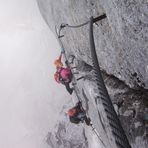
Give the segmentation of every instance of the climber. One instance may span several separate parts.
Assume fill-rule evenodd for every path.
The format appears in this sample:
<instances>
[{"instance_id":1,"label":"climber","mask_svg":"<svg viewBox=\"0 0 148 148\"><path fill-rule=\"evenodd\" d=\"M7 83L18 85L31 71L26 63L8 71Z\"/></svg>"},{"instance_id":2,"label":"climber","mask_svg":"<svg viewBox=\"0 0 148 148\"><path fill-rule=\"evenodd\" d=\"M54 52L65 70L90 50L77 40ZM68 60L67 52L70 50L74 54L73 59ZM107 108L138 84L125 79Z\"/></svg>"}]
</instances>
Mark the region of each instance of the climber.
<instances>
[{"instance_id":1,"label":"climber","mask_svg":"<svg viewBox=\"0 0 148 148\"><path fill-rule=\"evenodd\" d=\"M72 74L71 69L67 67L63 67L63 63L61 62L62 54L63 53L61 53L58 59L56 59L54 63L56 66L56 71L54 75L54 79L55 79L57 83L61 83L61 84L65 85L67 91L71 94L72 94L73 90L73 88L70 88L70 84L72 80Z\"/></svg>"},{"instance_id":2,"label":"climber","mask_svg":"<svg viewBox=\"0 0 148 148\"><path fill-rule=\"evenodd\" d=\"M87 117L86 113L87 112L83 109L82 104L80 100L77 104L76 102L76 105L72 108L68 110L67 115L69 116L70 122L77 124L79 124L81 121L83 124L84 120L85 122L89 127L91 125L90 121L91 122L90 118Z\"/></svg>"}]
</instances>

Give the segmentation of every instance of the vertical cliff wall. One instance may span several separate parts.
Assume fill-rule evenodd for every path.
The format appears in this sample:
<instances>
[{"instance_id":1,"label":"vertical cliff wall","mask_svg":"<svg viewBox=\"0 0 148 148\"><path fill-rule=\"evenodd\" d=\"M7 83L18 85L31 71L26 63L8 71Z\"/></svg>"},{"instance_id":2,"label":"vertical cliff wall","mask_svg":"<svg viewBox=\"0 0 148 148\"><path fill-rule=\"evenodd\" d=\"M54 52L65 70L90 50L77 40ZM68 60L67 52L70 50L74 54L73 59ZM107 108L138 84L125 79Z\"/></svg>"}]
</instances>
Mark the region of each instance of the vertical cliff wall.
<instances>
[{"instance_id":1,"label":"vertical cliff wall","mask_svg":"<svg viewBox=\"0 0 148 148\"><path fill-rule=\"evenodd\" d=\"M148 14L148 4L147 0L125 0L121 1L115 0L112 1L108 0L83 0L79 1L67 0L58 0L54 1L50 0L43 0L45 1L38 0L39 7L43 16L53 32L54 32L54 26L57 25L58 26L62 23L67 23L72 25L81 23L87 21L91 15L95 17L103 13L107 13L107 19L103 20L99 22L94 26L95 38L97 50L98 58L101 66L107 73L115 76L124 82L131 87L136 88L142 87L144 88L148 88ZM67 52L73 52L77 57L81 56L82 59L87 63L91 63L89 47L88 34L88 28L87 26L80 29L66 29L64 33L65 33L65 37L63 41L66 48Z\"/></svg>"},{"instance_id":2,"label":"vertical cliff wall","mask_svg":"<svg viewBox=\"0 0 148 148\"><path fill-rule=\"evenodd\" d=\"M148 97L148 45L148 0L124 0L120 1L116 0L83 0L79 1L69 0L58 0L54 1L50 0L37 0L40 8L41 13L51 30L54 32L55 25L59 27L63 23L67 23L71 25L76 25L85 22L92 16L96 17L106 12L107 18L101 21L94 24L94 32L97 54L107 87L112 100L115 106L125 131L129 138L131 143L135 143L132 146L135 148L139 148L139 146L146 148L147 136L147 127L144 120L144 116L147 115L148 105L147 97ZM76 59L81 62L85 63L80 67L79 61L77 66L80 72L85 73L85 65L91 67L91 61L89 41L89 36L88 32L89 26L86 26L81 28L75 29L67 28L63 30L63 34L66 35L62 39L67 55L75 55ZM84 85L87 83L83 81Z\"/></svg>"}]
</instances>

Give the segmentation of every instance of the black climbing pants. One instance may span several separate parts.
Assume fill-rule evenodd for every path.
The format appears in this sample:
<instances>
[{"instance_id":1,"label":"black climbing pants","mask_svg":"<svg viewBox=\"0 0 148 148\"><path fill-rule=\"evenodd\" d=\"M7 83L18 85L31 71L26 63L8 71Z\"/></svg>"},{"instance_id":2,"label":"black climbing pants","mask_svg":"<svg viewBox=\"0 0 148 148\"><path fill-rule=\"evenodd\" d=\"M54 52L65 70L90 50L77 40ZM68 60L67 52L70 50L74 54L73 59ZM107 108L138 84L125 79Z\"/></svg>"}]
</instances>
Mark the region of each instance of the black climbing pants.
<instances>
[{"instance_id":1,"label":"black climbing pants","mask_svg":"<svg viewBox=\"0 0 148 148\"><path fill-rule=\"evenodd\" d=\"M67 91L70 93L68 94L72 94L73 90L73 88L70 88L70 87L69 83L64 83L65 86Z\"/></svg>"}]
</instances>

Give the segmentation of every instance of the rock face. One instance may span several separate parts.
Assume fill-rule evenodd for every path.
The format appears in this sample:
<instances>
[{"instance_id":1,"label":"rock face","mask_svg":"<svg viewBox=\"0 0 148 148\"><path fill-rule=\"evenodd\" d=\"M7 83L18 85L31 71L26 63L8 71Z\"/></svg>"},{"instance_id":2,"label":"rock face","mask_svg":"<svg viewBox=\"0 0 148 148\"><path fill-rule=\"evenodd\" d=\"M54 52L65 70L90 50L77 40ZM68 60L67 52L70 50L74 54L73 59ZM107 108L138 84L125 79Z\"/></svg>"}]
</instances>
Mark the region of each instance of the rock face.
<instances>
[{"instance_id":1,"label":"rock face","mask_svg":"<svg viewBox=\"0 0 148 148\"><path fill-rule=\"evenodd\" d=\"M120 1L118 0L83 0L79 1L69 0L37 0L41 13L52 31L54 32L55 25L59 27L63 23L74 25L80 24L87 21L92 16L96 17L105 13L107 14L107 18L94 24L94 35L98 59L102 70L104 79L111 98L120 119L123 127L131 143L133 148L146 148L148 141L147 119L148 113L148 73L148 4L148 0L124 0ZM93 82L91 74L87 74L91 69L91 61L89 39L89 26L87 25L78 29L66 28L63 31L64 37L62 39L67 55L75 55L78 63L76 66L78 71L83 75L87 75L87 76L78 87L81 91L81 86L82 84L87 87L87 84L94 87L91 83ZM59 127L61 130L61 125Z\"/></svg>"},{"instance_id":2,"label":"rock face","mask_svg":"<svg viewBox=\"0 0 148 148\"><path fill-rule=\"evenodd\" d=\"M148 92L145 90L137 90L139 91L130 88L126 85L123 82L112 75L108 75L105 71L102 71L103 78L109 94L113 104L116 112L121 122L123 128L127 136L132 147L133 148L146 148L148 144L148 122L147 118L148 112L148 102L147 100L148 96ZM80 80L82 81L78 83L79 90L83 90L86 92L91 92L91 94L87 93L87 95L81 95L81 97L86 104L90 104L99 93L96 89L96 81L92 76L92 72L90 69L90 65L85 65L83 60L81 64L81 60L75 60L76 62L75 66L76 66L79 73L85 76L84 80ZM97 115L95 116L94 117L95 112L93 109L95 105L91 106L89 105L85 105L89 107L88 112L88 113L93 123L100 133L100 125L98 128L96 117L96 116L100 117ZM99 104L98 109L102 107ZM81 67L80 68L76 65L81 65Z\"/></svg>"},{"instance_id":3,"label":"rock face","mask_svg":"<svg viewBox=\"0 0 148 148\"><path fill-rule=\"evenodd\" d=\"M69 122L61 121L57 124L57 130L53 132L49 132L47 136L47 143L53 148L86 148L88 147L87 138L86 140L84 129L81 127L70 125L70 123Z\"/></svg>"},{"instance_id":4,"label":"rock face","mask_svg":"<svg viewBox=\"0 0 148 148\"><path fill-rule=\"evenodd\" d=\"M97 51L99 61L101 66L107 73L115 76L126 83L129 86L136 89L140 87L148 88L148 14L148 4L147 0L125 0L121 1L115 0L109 1L111 0L83 0L79 1L67 0L58 0L54 1L50 0L38 0L39 7L44 18L50 27L53 32L56 24L58 26L62 23L67 23L73 25L82 23L88 20L91 15L95 17L104 13L107 15L107 19L101 21L94 25L95 40ZM64 32L65 36L63 40L64 45L67 52L72 52L78 57L83 59L87 63L91 64L88 35L88 26L86 26L81 28L77 29L66 28Z\"/></svg>"},{"instance_id":5,"label":"rock face","mask_svg":"<svg viewBox=\"0 0 148 148\"><path fill-rule=\"evenodd\" d=\"M54 129L48 133L46 142L53 148L88 148L88 144L87 139L85 135L85 131L82 125L83 124L77 125L70 123L68 117L66 115L63 117L64 112L66 112L68 106L70 106L70 104L67 104L61 112L61 117L58 121Z\"/></svg>"}]
</instances>

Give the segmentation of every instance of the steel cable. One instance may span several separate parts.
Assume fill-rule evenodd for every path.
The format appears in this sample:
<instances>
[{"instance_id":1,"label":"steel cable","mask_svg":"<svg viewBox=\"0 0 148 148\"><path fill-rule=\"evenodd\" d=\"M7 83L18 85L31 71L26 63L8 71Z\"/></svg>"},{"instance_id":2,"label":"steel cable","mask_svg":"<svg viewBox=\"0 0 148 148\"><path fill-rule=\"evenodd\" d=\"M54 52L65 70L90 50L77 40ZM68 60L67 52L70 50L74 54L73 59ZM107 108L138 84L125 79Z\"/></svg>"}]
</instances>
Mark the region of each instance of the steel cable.
<instances>
[{"instance_id":1,"label":"steel cable","mask_svg":"<svg viewBox=\"0 0 148 148\"><path fill-rule=\"evenodd\" d=\"M77 28L82 27L88 24L90 21L87 21L83 23L78 25L71 25L62 23L60 27L62 29L65 27L73 28ZM97 17L93 19L93 23L94 23L105 18L106 18L106 14L104 14L102 15ZM61 30L60 29L60 31L61 31ZM59 34L60 34L60 33L59 32Z\"/></svg>"},{"instance_id":2,"label":"steel cable","mask_svg":"<svg viewBox=\"0 0 148 148\"><path fill-rule=\"evenodd\" d=\"M97 80L98 90L100 94L97 99L101 99L104 109L105 112L107 116L107 118L111 127L113 136L114 136L117 147L122 148L131 148L131 147L126 136L124 131L122 127L118 117L115 111L110 98L108 94L108 92L105 86L104 81L102 77L100 68L96 52L95 47L93 32L93 17L91 17L90 20L90 27L89 31L90 43L91 52L92 60L94 75L95 79Z\"/></svg>"}]
</instances>

